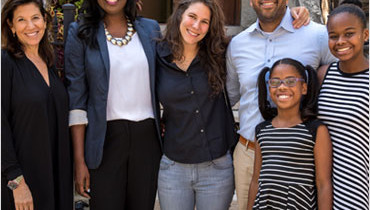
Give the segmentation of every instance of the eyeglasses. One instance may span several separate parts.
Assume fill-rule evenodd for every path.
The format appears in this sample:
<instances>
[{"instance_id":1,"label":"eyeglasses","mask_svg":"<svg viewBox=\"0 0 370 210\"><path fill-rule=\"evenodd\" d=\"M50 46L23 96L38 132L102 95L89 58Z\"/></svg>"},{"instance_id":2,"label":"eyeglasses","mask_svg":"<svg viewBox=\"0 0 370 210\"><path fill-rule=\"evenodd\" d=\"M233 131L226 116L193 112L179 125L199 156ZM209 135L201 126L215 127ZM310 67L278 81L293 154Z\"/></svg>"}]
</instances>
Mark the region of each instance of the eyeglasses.
<instances>
[{"instance_id":1,"label":"eyeglasses","mask_svg":"<svg viewBox=\"0 0 370 210\"><path fill-rule=\"evenodd\" d=\"M279 87L282 83L286 86L288 87L292 87L296 86L298 80L299 81L304 81L304 79L300 78L293 77L289 77L287 78L286 78L282 80L275 78L270 79L269 78L268 83L270 87L275 88Z\"/></svg>"}]
</instances>

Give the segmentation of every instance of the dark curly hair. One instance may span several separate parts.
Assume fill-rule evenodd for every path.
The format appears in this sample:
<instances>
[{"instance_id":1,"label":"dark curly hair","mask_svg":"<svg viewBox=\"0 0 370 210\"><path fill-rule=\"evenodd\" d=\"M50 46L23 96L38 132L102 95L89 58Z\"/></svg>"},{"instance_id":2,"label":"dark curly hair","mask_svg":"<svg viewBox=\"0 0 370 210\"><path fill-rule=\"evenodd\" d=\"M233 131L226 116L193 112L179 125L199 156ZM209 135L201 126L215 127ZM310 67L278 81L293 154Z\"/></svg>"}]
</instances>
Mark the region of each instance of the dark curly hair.
<instances>
[{"instance_id":1,"label":"dark curly hair","mask_svg":"<svg viewBox=\"0 0 370 210\"><path fill-rule=\"evenodd\" d=\"M180 60L183 58L183 52L184 48L179 27L182 20L183 13L188 9L191 4L200 2L207 6L211 12L211 16L209 29L205 37L199 43L199 54L202 65L206 71L208 76L208 81L212 91L211 95L216 95L222 92L226 79L226 62L225 55L229 39L226 36L224 26L224 15L220 6L216 0L182 0L177 4L176 8L168 20L165 35L161 41L168 43L172 53L173 59Z\"/></svg>"},{"instance_id":2,"label":"dark curly hair","mask_svg":"<svg viewBox=\"0 0 370 210\"><path fill-rule=\"evenodd\" d=\"M262 115L265 120L272 120L277 114L277 108L272 106L268 100L267 89L266 73L269 72L270 74L269 78L277 65L285 64L294 67L307 84L307 93L301 101L300 109L302 122L304 121L316 118L318 110L317 109L317 100L319 88L318 80L316 72L310 65L304 65L298 61L290 58L284 58L275 62L271 68L267 67L263 68L258 78L258 95L259 109Z\"/></svg>"},{"instance_id":3,"label":"dark curly hair","mask_svg":"<svg viewBox=\"0 0 370 210\"><path fill-rule=\"evenodd\" d=\"M79 27L78 37L85 40L86 44L95 48L99 47L98 46L97 41L97 33L99 26L99 22L103 20L106 13L100 6L96 0L84 0L82 7L83 12L80 18ZM133 22L136 18L137 14L136 0L127 0L124 8L124 12L127 17Z\"/></svg>"},{"instance_id":4,"label":"dark curly hair","mask_svg":"<svg viewBox=\"0 0 370 210\"><path fill-rule=\"evenodd\" d=\"M12 32L11 27L8 23L12 23L14 17L14 12L19 6L27 4L35 4L39 9L41 14L45 21L47 26L44 34L39 44L39 54L45 63L50 67L54 64L54 56L53 49L48 39L49 35L48 34L49 29L51 25L51 17L49 13L44 9L42 0L8 0L4 5L2 9L1 20L1 39L2 49L6 50L13 56L17 58L21 58L21 57L25 56L23 48L23 44L19 41L17 36L13 36Z\"/></svg>"}]
</instances>

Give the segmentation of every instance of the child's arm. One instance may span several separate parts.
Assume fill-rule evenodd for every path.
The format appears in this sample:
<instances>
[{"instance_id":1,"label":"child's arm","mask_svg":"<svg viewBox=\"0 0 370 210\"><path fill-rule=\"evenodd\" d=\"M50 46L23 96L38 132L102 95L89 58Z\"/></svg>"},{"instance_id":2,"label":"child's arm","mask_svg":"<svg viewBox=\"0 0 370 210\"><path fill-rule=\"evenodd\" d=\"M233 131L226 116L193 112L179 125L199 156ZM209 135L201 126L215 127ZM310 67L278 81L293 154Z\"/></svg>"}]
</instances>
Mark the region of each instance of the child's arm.
<instances>
[{"instance_id":1,"label":"child's arm","mask_svg":"<svg viewBox=\"0 0 370 210\"><path fill-rule=\"evenodd\" d=\"M318 202L318 210L328 210L332 209L332 184L331 180L332 168L332 145L329 134L328 130L325 125L320 125L317 130L316 143L314 148L314 152L316 175L317 196Z\"/></svg>"},{"instance_id":2,"label":"child's arm","mask_svg":"<svg viewBox=\"0 0 370 210\"><path fill-rule=\"evenodd\" d=\"M328 65L322 65L324 66L320 66L317 71L317 74L320 86L321 86L325 76L328 68L330 66Z\"/></svg>"},{"instance_id":3,"label":"child's arm","mask_svg":"<svg viewBox=\"0 0 370 210\"><path fill-rule=\"evenodd\" d=\"M258 190L258 180L262 163L261 150L259 145L257 141L255 141L255 151L254 166L254 170L252 178L249 189L248 197L248 201L247 210L252 210L254 203Z\"/></svg>"}]
</instances>

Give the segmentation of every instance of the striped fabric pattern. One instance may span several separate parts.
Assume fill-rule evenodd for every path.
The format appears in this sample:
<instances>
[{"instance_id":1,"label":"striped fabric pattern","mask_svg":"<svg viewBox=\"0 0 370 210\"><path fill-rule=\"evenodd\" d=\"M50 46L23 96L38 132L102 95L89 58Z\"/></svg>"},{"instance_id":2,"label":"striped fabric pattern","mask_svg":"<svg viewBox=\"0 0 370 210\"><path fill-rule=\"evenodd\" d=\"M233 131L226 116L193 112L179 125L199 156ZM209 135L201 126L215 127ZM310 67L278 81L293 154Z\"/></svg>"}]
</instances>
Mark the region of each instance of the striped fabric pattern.
<instances>
[{"instance_id":1,"label":"striped fabric pattern","mask_svg":"<svg viewBox=\"0 0 370 210\"><path fill-rule=\"evenodd\" d=\"M253 209L303 209L312 210L317 208L316 197L315 176L314 151L315 140L306 124L302 123L289 128L274 128L270 122L263 123L260 130L257 126L256 138L261 148L262 160L262 165L259 180L259 187Z\"/></svg>"},{"instance_id":2,"label":"striped fabric pattern","mask_svg":"<svg viewBox=\"0 0 370 210\"><path fill-rule=\"evenodd\" d=\"M333 178L334 200L334 209L341 210L355 209L358 210L369 210L369 113L369 69L353 74L348 74L340 71L338 67L338 63L333 63L329 68L321 88L318 102L319 106L319 117L328 128L333 145Z\"/></svg>"}]
</instances>

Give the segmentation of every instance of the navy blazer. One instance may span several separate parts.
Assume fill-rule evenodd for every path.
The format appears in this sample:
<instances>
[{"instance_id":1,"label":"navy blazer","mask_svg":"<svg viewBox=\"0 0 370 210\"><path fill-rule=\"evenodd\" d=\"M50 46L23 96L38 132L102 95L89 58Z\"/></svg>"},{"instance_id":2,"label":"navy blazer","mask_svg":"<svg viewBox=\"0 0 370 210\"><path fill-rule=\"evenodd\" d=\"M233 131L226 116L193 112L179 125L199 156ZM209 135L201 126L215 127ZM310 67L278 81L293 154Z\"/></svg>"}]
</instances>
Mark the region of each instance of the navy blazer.
<instances>
[{"instance_id":1,"label":"navy blazer","mask_svg":"<svg viewBox=\"0 0 370 210\"><path fill-rule=\"evenodd\" d=\"M106 110L109 85L109 78L110 68L108 51L103 22L100 22L97 36L98 50L89 46L77 36L78 32L78 23L74 22L70 26L65 48L65 69L68 86L69 99L70 103L70 111L77 110L81 110L86 113L88 122L85 135L85 161L89 169L94 169L98 168L101 162L103 154L103 149L106 132L107 123L106 118ZM160 29L158 23L154 20L138 17L134 22L135 29L138 34L148 60L150 75L150 82L152 103L158 136L161 145L159 129L159 105L155 91L156 42L156 38L160 37Z\"/></svg>"}]
</instances>

